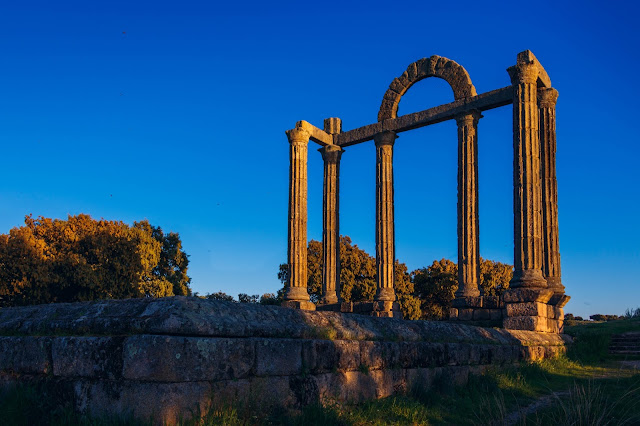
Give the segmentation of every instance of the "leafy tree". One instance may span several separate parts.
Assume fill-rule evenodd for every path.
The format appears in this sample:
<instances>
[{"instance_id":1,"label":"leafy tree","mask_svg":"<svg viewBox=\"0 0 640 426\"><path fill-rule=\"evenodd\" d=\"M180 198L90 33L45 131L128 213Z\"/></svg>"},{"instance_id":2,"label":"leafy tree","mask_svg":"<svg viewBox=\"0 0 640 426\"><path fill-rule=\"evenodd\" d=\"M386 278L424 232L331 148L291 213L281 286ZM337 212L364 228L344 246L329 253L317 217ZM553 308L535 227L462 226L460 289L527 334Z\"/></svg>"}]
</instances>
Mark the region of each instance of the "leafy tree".
<instances>
[{"instance_id":1,"label":"leafy tree","mask_svg":"<svg viewBox=\"0 0 640 426\"><path fill-rule=\"evenodd\" d=\"M480 258L480 289L483 295L490 296L501 296L504 291L509 288L509 283L513 275L513 266L508 264L484 259Z\"/></svg>"},{"instance_id":2,"label":"leafy tree","mask_svg":"<svg viewBox=\"0 0 640 426\"><path fill-rule=\"evenodd\" d=\"M64 220L25 216L25 226L13 228L8 234L0 235L0 296L2 305L19 305L58 302L69 302L110 298L155 297L190 294L189 279L187 275L188 257L182 250L178 234L171 233L165 237L160 228L154 227L145 221L129 226L119 221L94 220L88 215L81 214Z\"/></svg>"},{"instance_id":3,"label":"leafy tree","mask_svg":"<svg viewBox=\"0 0 640 426\"><path fill-rule=\"evenodd\" d=\"M423 318L428 319L447 319L451 302L455 296L455 292L458 288L457 276L458 272L457 264L447 259L442 259L438 261L434 261L428 268L420 268L411 273L415 288L415 294L421 302ZM480 258L480 281L479 286L482 295L499 297L508 287L513 273L513 267L510 265Z\"/></svg>"},{"instance_id":4,"label":"leafy tree","mask_svg":"<svg viewBox=\"0 0 640 426\"><path fill-rule=\"evenodd\" d=\"M138 228L143 230L150 235L161 244L160 258L157 265L153 269L153 275L158 279L165 279L170 282L173 288L173 294L178 295L190 295L191 291L189 286L191 279L187 276L188 256L182 249L182 244L179 235L173 232L165 235L160 227L154 227L146 220L139 222L134 222L134 228Z\"/></svg>"},{"instance_id":5,"label":"leafy tree","mask_svg":"<svg viewBox=\"0 0 640 426\"><path fill-rule=\"evenodd\" d=\"M243 293L238 294L238 299L239 303L258 303L258 301L260 297L259 295L250 295Z\"/></svg>"},{"instance_id":6,"label":"leafy tree","mask_svg":"<svg viewBox=\"0 0 640 426\"><path fill-rule=\"evenodd\" d=\"M453 298L458 287L457 276L457 265L451 261L443 258L439 261L434 261L429 267L417 269L410 274L414 285L416 297L420 300L422 313L424 319L444 319L448 317L448 313Z\"/></svg>"},{"instance_id":7,"label":"leafy tree","mask_svg":"<svg viewBox=\"0 0 640 426\"><path fill-rule=\"evenodd\" d=\"M204 295L204 298L209 299L215 300L230 301L234 302L235 301L233 297L221 291L218 291L218 292Z\"/></svg>"}]
</instances>

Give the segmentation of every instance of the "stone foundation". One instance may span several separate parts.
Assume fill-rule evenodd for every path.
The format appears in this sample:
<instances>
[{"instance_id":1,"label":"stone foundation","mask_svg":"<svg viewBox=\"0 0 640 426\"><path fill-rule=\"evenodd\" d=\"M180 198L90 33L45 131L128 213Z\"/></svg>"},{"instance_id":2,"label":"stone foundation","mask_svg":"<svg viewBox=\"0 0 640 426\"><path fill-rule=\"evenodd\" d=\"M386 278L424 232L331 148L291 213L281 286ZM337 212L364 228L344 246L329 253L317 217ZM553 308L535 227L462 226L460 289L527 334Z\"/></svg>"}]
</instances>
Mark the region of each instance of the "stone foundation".
<instances>
[{"instance_id":1,"label":"stone foundation","mask_svg":"<svg viewBox=\"0 0 640 426\"><path fill-rule=\"evenodd\" d=\"M507 290L503 296L504 308L505 317L503 323L504 328L515 330L526 330L551 333L562 333L564 320L564 312L563 308L571 297L561 294L554 294L553 289L518 288Z\"/></svg>"},{"instance_id":2,"label":"stone foundation","mask_svg":"<svg viewBox=\"0 0 640 426\"><path fill-rule=\"evenodd\" d=\"M329 311L345 313L353 313L366 315L370 315L376 317L395 318L402 319L403 316L398 302L382 301L374 301L372 302L345 302L329 304L320 304L315 308L319 311Z\"/></svg>"},{"instance_id":3,"label":"stone foundation","mask_svg":"<svg viewBox=\"0 0 640 426\"><path fill-rule=\"evenodd\" d=\"M323 401L356 402L403 393L417 384L428 387L437 376L464 385L470 373L478 373L491 366L537 360L564 352L567 337L556 334L488 329L453 323L414 321L330 312L314 312L276 307L179 297L159 299L137 299L88 303L44 305L0 310L0 383L4 386L29 382L51 387L60 398L72 402L76 410L97 415L106 413L129 414L141 419L152 419L157 424L174 424L178 419L205 412L213 405L242 404L257 410L271 406L298 407Z\"/></svg>"},{"instance_id":4,"label":"stone foundation","mask_svg":"<svg viewBox=\"0 0 640 426\"><path fill-rule=\"evenodd\" d=\"M502 302L499 297L481 296L476 297L458 297L452 301L452 307L449 313L449 319L452 321L462 321L466 323L474 325L495 326L501 326L504 315Z\"/></svg>"}]
</instances>

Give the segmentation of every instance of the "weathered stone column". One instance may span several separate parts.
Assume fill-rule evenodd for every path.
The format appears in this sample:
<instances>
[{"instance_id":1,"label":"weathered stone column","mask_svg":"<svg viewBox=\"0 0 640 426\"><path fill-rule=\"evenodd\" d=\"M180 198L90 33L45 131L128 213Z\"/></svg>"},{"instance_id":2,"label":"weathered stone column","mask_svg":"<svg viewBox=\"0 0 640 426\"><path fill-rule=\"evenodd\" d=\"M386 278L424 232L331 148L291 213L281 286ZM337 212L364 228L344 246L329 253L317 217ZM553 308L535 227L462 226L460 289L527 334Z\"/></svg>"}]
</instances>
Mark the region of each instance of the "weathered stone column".
<instances>
[{"instance_id":1,"label":"weathered stone column","mask_svg":"<svg viewBox=\"0 0 640 426\"><path fill-rule=\"evenodd\" d=\"M551 88L538 90L541 155L542 199L543 243L543 273L549 288L553 289L555 294L564 294L565 289L561 281L561 274L559 244L558 217L557 187L556 172L556 114L555 109L558 96L557 90Z\"/></svg>"},{"instance_id":2,"label":"weathered stone column","mask_svg":"<svg viewBox=\"0 0 640 426\"><path fill-rule=\"evenodd\" d=\"M306 309L312 309L313 304L309 300L309 295L307 289L307 154L310 134L299 126L287 132L290 145L289 203L288 222L288 275L287 288L284 295L285 305Z\"/></svg>"},{"instance_id":3,"label":"weathered stone column","mask_svg":"<svg viewBox=\"0 0 640 426\"><path fill-rule=\"evenodd\" d=\"M393 145L397 137L394 131L386 131L374 137L376 148L376 255L377 289L375 300L383 302L395 301L396 297L394 289L395 236L394 231L394 198L393 175Z\"/></svg>"},{"instance_id":4,"label":"weathered stone column","mask_svg":"<svg viewBox=\"0 0 640 426\"><path fill-rule=\"evenodd\" d=\"M477 127L478 121L482 116L478 110L456 117L458 128L458 194L457 217L458 257L458 282L459 286L456 295L456 299L466 299L480 296L479 285L480 270L479 237L478 193L477 134Z\"/></svg>"},{"instance_id":5,"label":"weathered stone column","mask_svg":"<svg viewBox=\"0 0 640 426\"><path fill-rule=\"evenodd\" d=\"M322 302L326 304L333 304L338 303L340 291L340 252L339 229L339 174L340 160L343 150L339 145L327 145L320 149L324 162L323 207L323 261ZM336 119L326 119L325 124L325 131L327 131L327 121ZM340 131L338 123L337 134Z\"/></svg>"},{"instance_id":6,"label":"weathered stone column","mask_svg":"<svg viewBox=\"0 0 640 426\"><path fill-rule=\"evenodd\" d=\"M520 55L518 63L508 69L514 90L513 109L514 163L514 274L510 284L511 288L528 287L541 288L547 285L542 273L542 185L540 173L540 146L538 128L537 82L539 67L532 61L521 60Z\"/></svg>"}]
</instances>

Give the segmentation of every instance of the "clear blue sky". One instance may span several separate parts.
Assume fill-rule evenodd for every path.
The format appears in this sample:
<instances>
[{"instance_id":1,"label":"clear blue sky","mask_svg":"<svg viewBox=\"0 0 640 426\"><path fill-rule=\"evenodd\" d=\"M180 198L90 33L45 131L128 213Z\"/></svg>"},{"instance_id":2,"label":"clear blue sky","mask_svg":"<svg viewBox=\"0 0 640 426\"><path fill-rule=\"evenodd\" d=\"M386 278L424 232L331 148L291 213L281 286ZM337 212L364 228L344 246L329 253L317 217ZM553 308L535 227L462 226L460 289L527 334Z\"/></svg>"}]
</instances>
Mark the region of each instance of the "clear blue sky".
<instances>
[{"instance_id":1,"label":"clear blue sky","mask_svg":"<svg viewBox=\"0 0 640 426\"><path fill-rule=\"evenodd\" d=\"M514 2L374 2L210 2L65 2L24 1L4 3L0 8L0 142L2 147L0 175L0 233L21 225L26 214L60 218L79 213L130 223L146 218L153 224L180 233L189 258L195 292L260 293L277 291L277 266L286 259L288 176L288 144L284 132L303 119L320 126L325 117L341 117L344 130L375 122L382 97L390 82L415 60L436 54L455 60L467 69L479 93L510 85L506 68L514 64L517 53L529 48L537 55L560 94L557 109L559 211L563 280L572 299L566 310L575 314L618 313L640 305L640 211L638 74L640 38L637 28L638 7L632 2L540 2L521 7ZM412 269L428 265L435 259L456 257L456 129L451 121L400 135L395 150L397 257ZM479 125L481 256L512 264L513 251L511 106L486 112ZM342 158L341 191L341 231L370 253L374 253L375 154L372 142L347 149ZM443 80L427 79L412 87L400 104L401 115L452 101L451 91ZM309 238L321 239L322 162L312 143L309 152Z\"/></svg>"}]
</instances>

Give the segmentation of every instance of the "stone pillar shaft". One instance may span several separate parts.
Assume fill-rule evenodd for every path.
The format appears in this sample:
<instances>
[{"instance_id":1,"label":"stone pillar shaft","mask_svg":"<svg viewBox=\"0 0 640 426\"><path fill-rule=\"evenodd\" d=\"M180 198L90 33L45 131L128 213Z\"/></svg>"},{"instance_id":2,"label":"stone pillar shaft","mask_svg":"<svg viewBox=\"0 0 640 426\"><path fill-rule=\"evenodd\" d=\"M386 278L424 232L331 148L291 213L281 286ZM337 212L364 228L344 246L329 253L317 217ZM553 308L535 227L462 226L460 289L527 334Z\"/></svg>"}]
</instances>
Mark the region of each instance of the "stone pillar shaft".
<instances>
[{"instance_id":1,"label":"stone pillar shaft","mask_svg":"<svg viewBox=\"0 0 640 426\"><path fill-rule=\"evenodd\" d=\"M564 287L561 282L561 274L559 244L558 213L556 168L556 105L558 94L557 90L550 88L538 90L541 156L542 194L543 248L543 274L547 281L549 288L553 288L555 293L564 293Z\"/></svg>"},{"instance_id":2,"label":"stone pillar shaft","mask_svg":"<svg viewBox=\"0 0 640 426\"><path fill-rule=\"evenodd\" d=\"M532 64L520 63L508 69L514 89L513 112L514 164L514 274L511 283L511 288L526 287L546 287L546 282L542 275L542 189L540 171L540 146L538 128L537 84L538 69Z\"/></svg>"},{"instance_id":3,"label":"stone pillar shaft","mask_svg":"<svg viewBox=\"0 0 640 426\"><path fill-rule=\"evenodd\" d=\"M338 145L327 145L319 150L322 155L324 163L323 206L323 262L322 299L323 303L337 303L339 299L340 285L340 257L339 224L339 175L340 159L343 151Z\"/></svg>"},{"instance_id":4,"label":"stone pillar shaft","mask_svg":"<svg viewBox=\"0 0 640 426\"><path fill-rule=\"evenodd\" d=\"M376 146L376 258L377 286L376 301L395 301L394 280L395 246L394 221L394 198L393 175L393 148L394 142L397 137L395 133L390 131L385 131L374 138Z\"/></svg>"},{"instance_id":5,"label":"stone pillar shaft","mask_svg":"<svg viewBox=\"0 0 640 426\"><path fill-rule=\"evenodd\" d=\"M288 221L288 276L287 287L284 297L285 301L309 301L309 295L307 289L307 156L309 137L309 133L299 127L287 132L290 144L289 204Z\"/></svg>"},{"instance_id":6,"label":"stone pillar shaft","mask_svg":"<svg viewBox=\"0 0 640 426\"><path fill-rule=\"evenodd\" d=\"M479 230L478 199L477 128L478 120L483 116L478 112L473 112L457 117L458 131L458 194L457 217L458 255L458 289L456 293L456 298L476 297L480 295L479 285L480 275Z\"/></svg>"}]
</instances>

